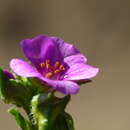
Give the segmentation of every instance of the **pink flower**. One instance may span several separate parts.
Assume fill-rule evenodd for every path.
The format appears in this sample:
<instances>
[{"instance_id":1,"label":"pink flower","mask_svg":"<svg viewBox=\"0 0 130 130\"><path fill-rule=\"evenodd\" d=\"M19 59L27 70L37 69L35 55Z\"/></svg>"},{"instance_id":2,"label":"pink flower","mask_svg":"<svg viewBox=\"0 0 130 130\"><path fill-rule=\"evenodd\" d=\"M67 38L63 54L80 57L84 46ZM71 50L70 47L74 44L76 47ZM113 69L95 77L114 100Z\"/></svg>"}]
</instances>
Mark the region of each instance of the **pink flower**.
<instances>
[{"instance_id":1,"label":"pink flower","mask_svg":"<svg viewBox=\"0 0 130 130\"><path fill-rule=\"evenodd\" d=\"M98 68L90 66L91 65L86 64L87 60L85 56L82 54L80 52L76 47L71 44L65 42L61 39L56 37L50 37L45 35L41 35L32 39L27 39L22 41L21 44L22 49L25 55L31 63L31 64L25 61L18 59L12 59L10 63L11 68L17 75L25 77L35 77L39 79L44 83L49 85L50 86L55 90L59 91L65 94L76 94L79 90L79 86L77 83L78 81L83 82L81 81L88 80L96 76L99 70Z\"/></svg>"}]
</instances>

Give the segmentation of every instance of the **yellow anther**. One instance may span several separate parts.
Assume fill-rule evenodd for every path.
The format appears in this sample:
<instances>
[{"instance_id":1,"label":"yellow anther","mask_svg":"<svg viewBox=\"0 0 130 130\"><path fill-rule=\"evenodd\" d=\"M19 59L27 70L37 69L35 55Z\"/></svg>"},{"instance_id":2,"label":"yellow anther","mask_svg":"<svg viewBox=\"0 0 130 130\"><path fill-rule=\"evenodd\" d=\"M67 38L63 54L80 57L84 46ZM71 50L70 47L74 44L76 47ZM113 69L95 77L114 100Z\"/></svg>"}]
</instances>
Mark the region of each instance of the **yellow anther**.
<instances>
[{"instance_id":1,"label":"yellow anther","mask_svg":"<svg viewBox=\"0 0 130 130\"><path fill-rule=\"evenodd\" d=\"M46 68L49 69L51 67L49 63L50 63L50 60L46 60Z\"/></svg>"},{"instance_id":2,"label":"yellow anther","mask_svg":"<svg viewBox=\"0 0 130 130\"><path fill-rule=\"evenodd\" d=\"M49 69L50 68L50 64L46 64L46 68Z\"/></svg>"},{"instance_id":3,"label":"yellow anther","mask_svg":"<svg viewBox=\"0 0 130 130\"><path fill-rule=\"evenodd\" d=\"M60 72L60 70L58 69L54 71L54 74L56 74Z\"/></svg>"},{"instance_id":4,"label":"yellow anther","mask_svg":"<svg viewBox=\"0 0 130 130\"><path fill-rule=\"evenodd\" d=\"M60 62L59 61L55 62L55 63L54 67L57 68L60 66Z\"/></svg>"},{"instance_id":5,"label":"yellow anther","mask_svg":"<svg viewBox=\"0 0 130 130\"><path fill-rule=\"evenodd\" d=\"M45 63L44 62L40 64L41 68L44 68L45 67Z\"/></svg>"},{"instance_id":6,"label":"yellow anther","mask_svg":"<svg viewBox=\"0 0 130 130\"><path fill-rule=\"evenodd\" d=\"M59 69L63 71L65 70L65 69L64 65L60 65Z\"/></svg>"},{"instance_id":7,"label":"yellow anther","mask_svg":"<svg viewBox=\"0 0 130 130\"><path fill-rule=\"evenodd\" d=\"M52 72L48 72L45 76L47 78L52 78L54 74Z\"/></svg>"}]
</instances>

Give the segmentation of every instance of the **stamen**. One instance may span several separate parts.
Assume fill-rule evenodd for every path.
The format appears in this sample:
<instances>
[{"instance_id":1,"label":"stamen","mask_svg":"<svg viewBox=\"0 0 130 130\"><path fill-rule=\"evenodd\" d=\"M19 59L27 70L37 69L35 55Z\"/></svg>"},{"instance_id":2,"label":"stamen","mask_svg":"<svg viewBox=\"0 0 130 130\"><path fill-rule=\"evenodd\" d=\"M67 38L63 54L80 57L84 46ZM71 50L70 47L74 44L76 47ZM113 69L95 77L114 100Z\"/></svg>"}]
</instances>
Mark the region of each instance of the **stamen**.
<instances>
[{"instance_id":1,"label":"stamen","mask_svg":"<svg viewBox=\"0 0 130 130\"><path fill-rule=\"evenodd\" d=\"M52 78L53 77L53 73L52 72L48 72L45 76L47 78Z\"/></svg>"},{"instance_id":2,"label":"stamen","mask_svg":"<svg viewBox=\"0 0 130 130\"><path fill-rule=\"evenodd\" d=\"M61 65L59 61L56 61L53 67L52 65L51 67L50 60L46 60L46 61L40 64L41 68L44 68L45 66L45 77L48 78L53 78L53 75L55 77L56 76L62 71L66 70L65 69L64 65ZM47 70L46 71L46 69L47 69Z\"/></svg>"},{"instance_id":3,"label":"stamen","mask_svg":"<svg viewBox=\"0 0 130 130\"><path fill-rule=\"evenodd\" d=\"M46 64L46 68L49 69L50 68L50 64Z\"/></svg>"},{"instance_id":4,"label":"stamen","mask_svg":"<svg viewBox=\"0 0 130 130\"><path fill-rule=\"evenodd\" d=\"M41 68L44 68L45 67L45 63L44 62L40 64Z\"/></svg>"},{"instance_id":5,"label":"stamen","mask_svg":"<svg viewBox=\"0 0 130 130\"><path fill-rule=\"evenodd\" d=\"M54 71L54 74L56 74L60 72L60 70L58 69Z\"/></svg>"},{"instance_id":6,"label":"stamen","mask_svg":"<svg viewBox=\"0 0 130 130\"><path fill-rule=\"evenodd\" d=\"M46 60L46 68L49 69L50 67L50 63L49 65L50 61L51 60Z\"/></svg>"},{"instance_id":7,"label":"stamen","mask_svg":"<svg viewBox=\"0 0 130 130\"><path fill-rule=\"evenodd\" d=\"M60 65L60 63L61 62L57 61L54 66L56 68L58 68Z\"/></svg>"},{"instance_id":8,"label":"stamen","mask_svg":"<svg viewBox=\"0 0 130 130\"><path fill-rule=\"evenodd\" d=\"M64 65L60 65L59 69L63 71L65 70L65 69Z\"/></svg>"}]
</instances>

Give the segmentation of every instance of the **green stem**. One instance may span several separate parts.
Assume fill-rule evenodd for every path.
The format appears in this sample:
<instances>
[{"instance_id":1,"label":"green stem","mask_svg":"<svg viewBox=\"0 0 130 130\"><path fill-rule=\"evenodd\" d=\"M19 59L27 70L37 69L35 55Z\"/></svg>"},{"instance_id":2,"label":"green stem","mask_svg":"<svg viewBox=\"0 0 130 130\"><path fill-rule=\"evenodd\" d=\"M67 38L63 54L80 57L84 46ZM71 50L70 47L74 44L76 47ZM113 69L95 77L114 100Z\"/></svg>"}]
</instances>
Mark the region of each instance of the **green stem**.
<instances>
[{"instance_id":1,"label":"green stem","mask_svg":"<svg viewBox=\"0 0 130 130\"><path fill-rule=\"evenodd\" d=\"M29 121L24 118L17 110L18 109L10 109L10 111L9 112L14 116L16 120L18 125L23 129L21 130L74 130L72 117L67 113L65 111L66 106L68 103L70 99L70 96L67 96L63 98L59 98L55 97L54 93L52 94L39 94L33 97L30 104L23 106L23 108L27 114L29 118Z\"/></svg>"},{"instance_id":2,"label":"green stem","mask_svg":"<svg viewBox=\"0 0 130 130\"><path fill-rule=\"evenodd\" d=\"M65 111L64 111L70 99L70 96L67 96L61 99L54 96L54 94L41 94L34 96L31 103L32 108L31 112L35 121L35 125L37 125L37 130L74 130L73 125L72 117L71 119Z\"/></svg>"}]
</instances>

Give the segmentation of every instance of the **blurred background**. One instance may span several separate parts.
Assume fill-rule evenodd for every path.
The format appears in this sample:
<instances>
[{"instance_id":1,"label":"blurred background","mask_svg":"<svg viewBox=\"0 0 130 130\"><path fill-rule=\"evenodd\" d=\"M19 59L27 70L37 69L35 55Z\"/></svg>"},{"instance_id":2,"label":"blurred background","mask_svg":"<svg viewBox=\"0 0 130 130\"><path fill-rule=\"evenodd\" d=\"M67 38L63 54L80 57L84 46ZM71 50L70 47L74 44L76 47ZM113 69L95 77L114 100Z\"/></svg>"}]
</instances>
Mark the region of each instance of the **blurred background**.
<instances>
[{"instance_id":1,"label":"blurred background","mask_svg":"<svg viewBox=\"0 0 130 130\"><path fill-rule=\"evenodd\" d=\"M130 61L130 0L40 0L34 1L28 0L0 0L0 66L7 68L10 60L15 57L20 58L24 58L22 53L20 49L19 43L22 39L29 38L33 37L39 34L46 34L61 37L67 41L76 45L88 58L88 63L92 65L96 66L100 68L100 72L98 76L92 80L93 82L82 86L79 94L72 97L72 100L66 110L72 114L75 120L75 124L76 130L130 130ZM0 102L0 130L19 130L15 123L14 119L6 112L10 105L6 105Z\"/></svg>"}]
</instances>

